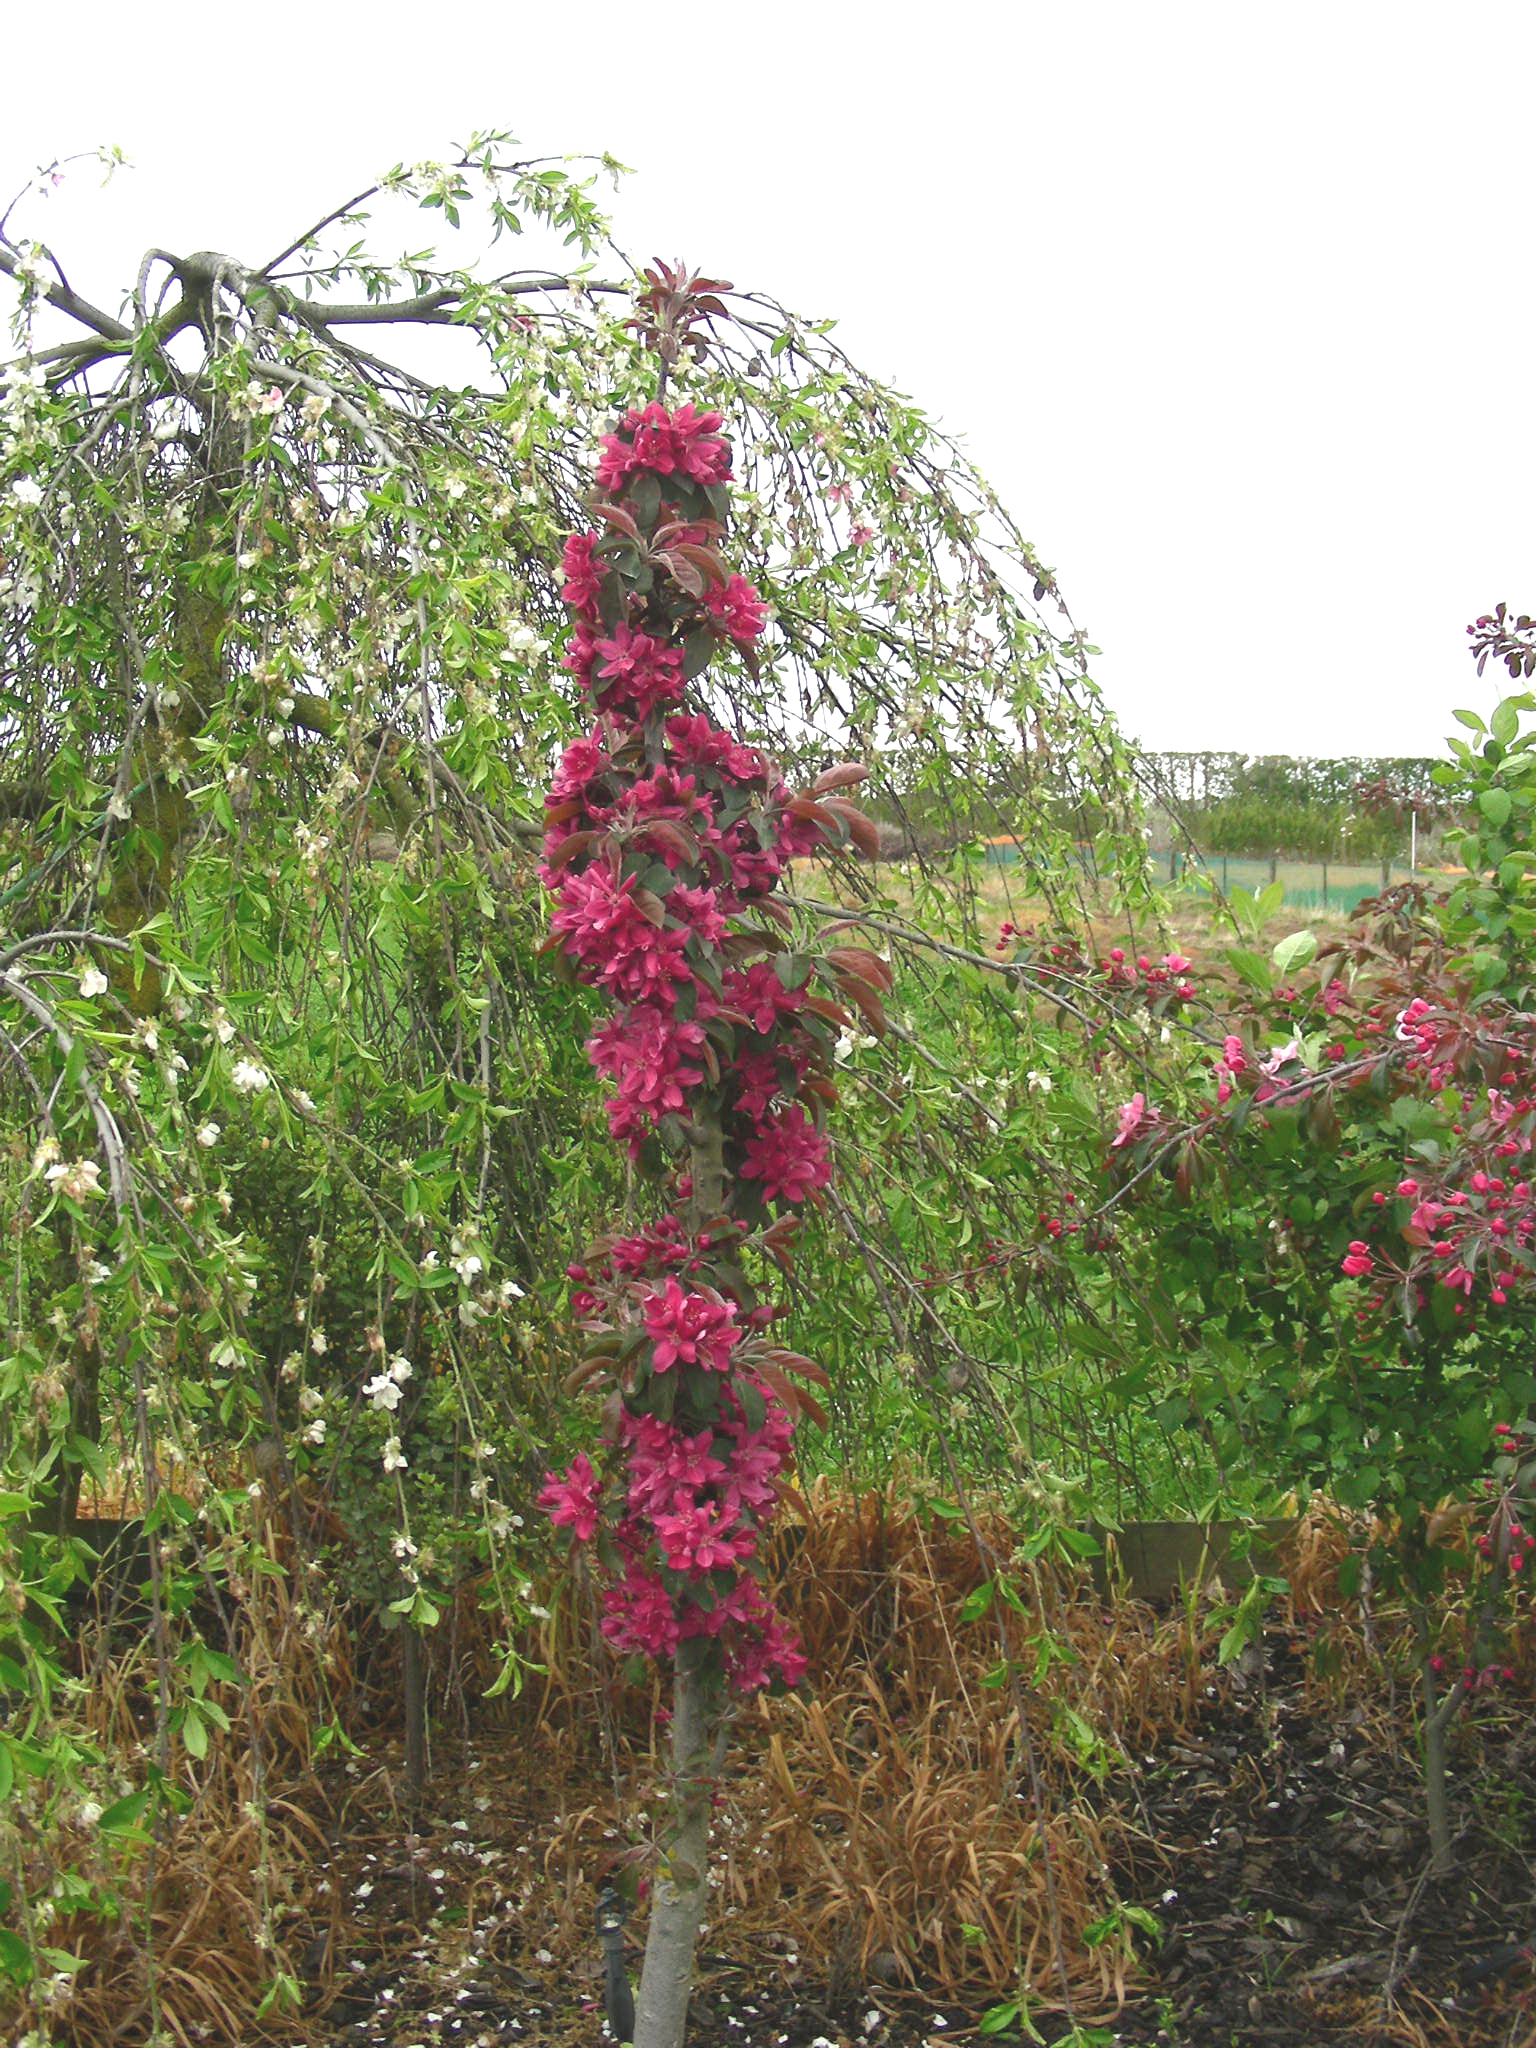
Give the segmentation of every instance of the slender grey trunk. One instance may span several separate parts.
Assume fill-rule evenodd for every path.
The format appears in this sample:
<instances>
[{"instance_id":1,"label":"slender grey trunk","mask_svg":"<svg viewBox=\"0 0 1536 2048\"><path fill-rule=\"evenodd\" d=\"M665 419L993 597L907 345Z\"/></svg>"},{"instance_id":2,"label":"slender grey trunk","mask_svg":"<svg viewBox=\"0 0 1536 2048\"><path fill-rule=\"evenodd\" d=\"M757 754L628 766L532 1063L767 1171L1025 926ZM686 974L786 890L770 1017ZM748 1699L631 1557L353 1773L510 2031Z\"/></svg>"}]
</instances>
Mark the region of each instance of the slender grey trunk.
<instances>
[{"instance_id":1,"label":"slender grey trunk","mask_svg":"<svg viewBox=\"0 0 1536 2048\"><path fill-rule=\"evenodd\" d=\"M653 1896L636 2009L634 2048L682 2048L699 1930L707 1895L709 1835L713 1782L723 1748L725 1721L721 1681L707 1668L711 1645L696 1637L680 1644L674 1664L670 1816ZM691 1133L691 1219L695 1235L724 1209L726 1192L722 1127L718 1113L705 1108Z\"/></svg>"},{"instance_id":2,"label":"slender grey trunk","mask_svg":"<svg viewBox=\"0 0 1536 2048\"><path fill-rule=\"evenodd\" d=\"M1420 1650L1421 1695L1423 1704L1423 1747L1426 1807L1431 1847L1431 1871L1438 1878L1448 1874L1453 1863L1447 1781L1447 1736L1470 1690L1466 1678L1456 1677L1441 1696L1432 1657L1433 1646L1427 1604L1421 1597L1413 1602L1412 1613ZM1494 1560L1478 1608L1468 1662L1474 1672L1482 1670L1491 1657L1495 1614L1508 1574L1509 1540L1507 1515L1500 1514Z\"/></svg>"},{"instance_id":3,"label":"slender grey trunk","mask_svg":"<svg viewBox=\"0 0 1536 2048\"><path fill-rule=\"evenodd\" d=\"M670 1824L655 1885L636 2010L634 2048L681 2048L694 1973L695 1948L706 1902L712 1782L713 1723L718 1717L717 1689L701 1666L708 1645L697 1637L680 1645L674 1670Z\"/></svg>"}]
</instances>

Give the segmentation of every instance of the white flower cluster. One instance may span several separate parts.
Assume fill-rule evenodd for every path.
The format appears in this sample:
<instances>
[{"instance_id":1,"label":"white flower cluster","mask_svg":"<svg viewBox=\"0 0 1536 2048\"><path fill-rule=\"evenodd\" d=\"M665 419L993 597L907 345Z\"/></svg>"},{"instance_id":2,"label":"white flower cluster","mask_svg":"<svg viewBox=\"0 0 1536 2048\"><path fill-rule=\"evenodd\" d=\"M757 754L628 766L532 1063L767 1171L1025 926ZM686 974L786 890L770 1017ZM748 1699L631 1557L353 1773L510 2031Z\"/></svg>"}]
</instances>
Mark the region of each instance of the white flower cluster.
<instances>
[{"instance_id":1,"label":"white flower cluster","mask_svg":"<svg viewBox=\"0 0 1536 2048\"><path fill-rule=\"evenodd\" d=\"M313 832L301 821L294 825L294 840L301 856L312 873L316 872L331 844L330 836L324 832Z\"/></svg>"},{"instance_id":2,"label":"white flower cluster","mask_svg":"<svg viewBox=\"0 0 1536 2048\"><path fill-rule=\"evenodd\" d=\"M103 1193L100 1181L100 1166L95 1160L82 1159L67 1163L61 1162L47 1166L45 1175L48 1185L71 1199L78 1200Z\"/></svg>"},{"instance_id":3,"label":"white flower cluster","mask_svg":"<svg viewBox=\"0 0 1536 2048\"><path fill-rule=\"evenodd\" d=\"M377 1411L392 1413L398 1408L404 1385L413 1377L413 1366L404 1356L397 1356L390 1364L387 1370L376 1375L364 1385L363 1392Z\"/></svg>"},{"instance_id":4,"label":"white flower cluster","mask_svg":"<svg viewBox=\"0 0 1536 2048\"><path fill-rule=\"evenodd\" d=\"M282 387L276 383L264 385L258 380L253 379L231 397L231 410L235 416L251 418L274 417L283 411L287 399Z\"/></svg>"}]
</instances>

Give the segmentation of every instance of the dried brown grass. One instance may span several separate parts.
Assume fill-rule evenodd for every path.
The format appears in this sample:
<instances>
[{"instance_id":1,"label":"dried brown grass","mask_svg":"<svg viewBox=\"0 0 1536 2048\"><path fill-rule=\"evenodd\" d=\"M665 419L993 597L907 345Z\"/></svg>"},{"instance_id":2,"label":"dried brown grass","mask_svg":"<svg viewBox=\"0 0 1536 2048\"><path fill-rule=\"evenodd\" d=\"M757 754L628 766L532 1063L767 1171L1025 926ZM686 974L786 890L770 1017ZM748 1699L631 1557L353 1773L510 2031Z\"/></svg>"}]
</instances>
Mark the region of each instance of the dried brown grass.
<instances>
[{"instance_id":1,"label":"dried brown grass","mask_svg":"<svg viewBox=\"0 0 1536 2048\"><path fill-rule=\"evenodd\" d=\"M1078 2020L1108 2017L1135 1981L1138 1964L1127 1940L1084 1937L1116 1904L1116 1875L1141 1891L1161 1852L1140 1826L1125 1762L1184 1739L1213 1679L1209 1597L1167 1615L1017 1555L1017 1535L997 1513L979 1513L980 1549L965 1525L928 1518L898 1484L854 1497L819 1484L779 1544L780 1595L812 1662L808 1694L744 1711L720 1789L710 1954L799 1956L801 1969L820 1983L913 1985L974 2010L1024 1987L1034 2006L1061 2008L1063 1973ZM405 1832L384 1772L322 1784L309 1759L312 1728L339 1713L353 1734L390 1737L388 1651L371 1691L358 1670L371 1645L334 1612L317 1633L280 1573L256 1570L237 1581L231 1639L250 1683L219 1692L234 1729L203 1763L173 1755L173 1775L196 1788L192 1810L165 1826L150 1884L144 1864L119 1872L124 1913L116 1923L75 1918L56 1937L88 1958L63 2019L81 2048L148 2039L152 1981L163 2031L184 2043L315 2039L349 1935L340 1882L322 1894L316 1877L340 1840L379 1849ZM480 1747L509 1806L507 1826L536 1848L513 1910L496 1871L465 1872L467 1930L514 1910L572 1965L589 1960L592 1893L622 1851L624 1814L661 1811L666 1766L657 1744L658 1685L626 1685L595 1641L591 1589L564 1579L530 1654L545 1666L520 1696L473 1709ZM1292 1623L1314 1625L1337 1650L1332 1679L1374 1694L1356 1613L1338 1589L1348 1530L1317 1511L1303 1519L1282 1557ZM141 1640L103 1656L85 1710L90 1737L137 1780L153 1747L153 1646ZM434 1711L449 1734L496 1674L495 1623L470 1582L435 1641ZM308 1981L308 2013L252 2020L261 1987L279 1966ZM961 1606L991 1568L1004 1570L1022 1599L961 1627ZM86 1844L68 1836L28 1844L31 1857L84 1860ZM292 1565L280 1518L272 1519L267 1559ZM420 1939L404 1920L382 1946ZM1033 1799L1026 1734L1044 1797ZM1037 1676L1041 1641L1057 1652ZM52 1878L39 1861L33 1894Z\"/></svg>"},{"instance_id":2,"label":"dried brown grass","mask_svg":"<svg viewBox=\"0 0 1536 2048\"><path fill-rule=\"evenodd\" d=\"M192 1795L185 1814L162 1813L150 1853L130 1853L80 1826L28 1827L22 1859L29 1895L42 1898L71 1870L94 1883L116 1911L65 1914L48 1931L47 1940L85 1960L47 2016L54 2035L85 2048L147 2041L155 2031L182 2044L294 2039L293 2018L278 2011L266 2027L252 2017L265 1987L279 1969L303 1979L303 1959L291 1953L285 1930L314 1924L313 1869L328 1854L326 1797L310 1760L312 1731L350 1691L349 1648L339 1617L311 1623L297 1606L279 1559L290 1546L271 1522L264 1540L267 1569L246 1572L224 1594L228 1646L246 1681L209 1688L232 1725L199 1761L172 1736L165 1758L168 1779ZM156 1645L141 1615L109 1632L107 1616L85 1617L73 1648L85 1684L75 1734L97 1747L113 1779L141 1782L160 1749L155 1717ZM21 2013L0 2007L0 2019L18 2027Z\"/></svg>"},{"instance_id":3,"label":"dried brown grass","mask_svg":"<svg viewBox=\"0 0 1536 2048\"><path fill-rule=\"evenodd\" d=\"M1154 1852L1111 1789L1119 1760L1185 1729L1193 1703L1179 1621L1124 1600L1107 1612L1084 1575L1069 1582L1037 1564L1007 1567L1025 1595L1022 1615L996 1602L987 1618L960 1628L956 1616L986 1570L968 1530L919 1515L898 1486L851 1501L821 1485L783 1550L782 1602L801 1633L812 1668L809 1696L756 1705L746 1717L725 1784L716 1836L717 1946L791 1948L815 1971L923 1985L934 1994L981 2004L1025 1984L1032 1999L1059 2004L1061 1965L1082 2014L1118 2006L1132 1962L1124 1941L1087 1948L1083 1931L1116 1904L1110 1869ZM591 1716L591 1666L579 1645L579 1607L554 1620L545 1646L551 1676L539 1702L544 1733L570 1753ZM600 1865L612 1805L602 1799L566 1816L547 1844L546 1867L574 1936L591 1899L580 1880ZM624 1775L644 1783L658 1773L645 1733L649 1700L618 1700L613 1719ZM1006 1561L1016 1538L998 1516L982 1516L983 1545ZM1020 1727L1021 1706L1041 1771L1044 1813L1034 1808ZM1048 1633L1066 1656L1032 1684L1040 1639Z\"/></svg>"}]
</instances>

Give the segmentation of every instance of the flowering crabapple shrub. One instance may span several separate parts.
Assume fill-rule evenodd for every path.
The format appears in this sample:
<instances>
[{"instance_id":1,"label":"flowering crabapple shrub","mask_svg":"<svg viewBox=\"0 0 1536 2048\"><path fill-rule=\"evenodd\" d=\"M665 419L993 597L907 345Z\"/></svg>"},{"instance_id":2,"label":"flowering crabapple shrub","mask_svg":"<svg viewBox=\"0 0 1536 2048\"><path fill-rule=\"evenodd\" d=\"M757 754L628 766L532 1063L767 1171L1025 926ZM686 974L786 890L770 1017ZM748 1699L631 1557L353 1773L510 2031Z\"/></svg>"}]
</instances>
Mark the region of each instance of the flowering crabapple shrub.
<instances>
[{"instance_id":1,"label":"flowering crabapple shrub","mask_svg":"<svg viewBox=\"0 0 1536 2048\"><path fill-rule=\"evenodd\" d=\"M607 1118L612 1140L669 1184L672 1206L645 1227L606 1235L570 1270L572 1310L587 1344L574 1384L607 1387L600 1461L584 1452L545 1484L540 1502L574 1545L593 1549L605 1582L602 1629L615 1651L665 1659L700 1638L736 1690L800 1682L806 1662L763 1588L763 1534L781 1497L796 1414L822 1412L795 1380L825 1381L818 1368L772 1341L778 1308L759 1298L747 1272L765 1258L787 1264L795 1214L820 1200L832 1174L822 1119L834 1099L833 1050L851 1020L846 997L878 1028L888 969L872 952L844 945L815 958L791 944L792 922L773 894L793 861L823 848L867 843L869 825L837 791L861 778L857 767L827 770L810 795L796 796L766 758L687 702L688 684L718 657L753 665L767 616L757 589L721 561L732 463L718 413L658 402L630 410L602 443L591 528L566 541L564 593L574 620L565 660L590 705L591 729L566 748L547 796L543 878L552 898L551 945L613 1008L586 1041L590 1061L608 1083Z\"/></svg>"},{"instance_id":2,"label":"flowering crabapple shrub","mask_svg":"<svg viewBox=\"0 0 1536 2048\"><path fill-rule=\"evenodd\" d=\"M1234 1488L1317 1491L1370 1516L1378 1575L1422 1598L1439 1585L1453 1554L1438 1538L1448 1500L1488 1506L1487 1555L1517 1574L1523 1564L1524 1530L1492 1465L1497 1427L1516 1428L1536 1392L1530 1340L1532 1243L1536 1227L1536 1020L1474 980L1447 940L1443 912L1411 888L1363 906L1348 936L1311 961L1311 943L1283 942L1276 961L1234 950L1239 991L1196 1045L1194 1070L1204 1069L1204 1100L1172 1121L1133 1096L1108 1144L1111 1207L1133 1214L1139 1318L1148 1340L1172 1349L1185 1371L1181 1383L1149 1389L1163 1422L1200 1432Z\"/></svg>"}]
</instances>

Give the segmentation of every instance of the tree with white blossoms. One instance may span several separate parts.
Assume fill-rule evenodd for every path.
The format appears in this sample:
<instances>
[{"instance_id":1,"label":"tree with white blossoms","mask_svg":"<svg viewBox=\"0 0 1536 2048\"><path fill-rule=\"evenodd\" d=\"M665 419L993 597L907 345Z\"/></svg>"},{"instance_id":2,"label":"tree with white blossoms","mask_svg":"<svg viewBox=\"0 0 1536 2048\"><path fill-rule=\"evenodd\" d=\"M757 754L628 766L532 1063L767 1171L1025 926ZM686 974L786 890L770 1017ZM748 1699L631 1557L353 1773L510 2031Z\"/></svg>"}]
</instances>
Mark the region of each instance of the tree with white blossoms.
<instances>
[{"instance_id":1,"label":"tree with white blossoms","mask_svg":"<svg viewBox=\"0 0 1536 2048\"><path fill-rule=\"evenodd\" d=\"M443 162L398 167L270 252L149 249L111 312L40 234L42 192L79 165L52 166L0 216L0 274L12 281L9 360L0 362L0 1085L10 1137L0 1165L0 1214L19 1247L6 1269L0 1571L34 1603L88 1568L72 1538L82 1482L129 1492L151 1523L155 1810L219 1725L189 1643L191 1587L235 1583L258 1543L262 1495L292 1514L323 1491L369 1567L349 1574L403 1630L419 1780L423 1641L460 1576L480 1568L507 1662L529 1613L521 1514L559 1436L548 1365L565 1245L623 1197L581 1045L594 1008L540 957L545 915L535 875L550 768L585 716L562 659L561 541L579 523L596 433L650 396L644 355L624 343L640 273L614 253L592 182L613 164L525 158L506 134L481 133ZM1084 830L1135 884L1129 766L1051 578L956 447L899 396L855 370L829 332L760 295L722 289L707 386L737 441L732 555L765 601L765 631L750 661L694 683L710 716L804 781L845 753L872 762L873 815L934 861L914 881L927 918L975 937L969 846L979 832L1018 833L1023 888L1069 915ZM455 229L477 212L506 268L369 254L371 239L420 208ZM28 1726L68 1676L61 1640L6 1609L0 1651ZM862 915L882 951L910 931L887 899L800 904L806 919ZM964 1151L950 1105L913 1089L910 1142ZM856 1212L831 1212L868 1303L891 1307ZM27 1793L38 1809L96 1767L62 1738ZM269 1999L297 1997L296 1974L268 1917ZM0 1974L25 1987L37 1967L32 1945L0 1949ZM872 1035L846 1030L835 1055L855 1083ZM958 848L958 890L942 892L941 856ZM699 373L686 354L672 372L678 401ZM106 1895L93 1865L81 1901Z\"/></svg>"}]
</instances>

